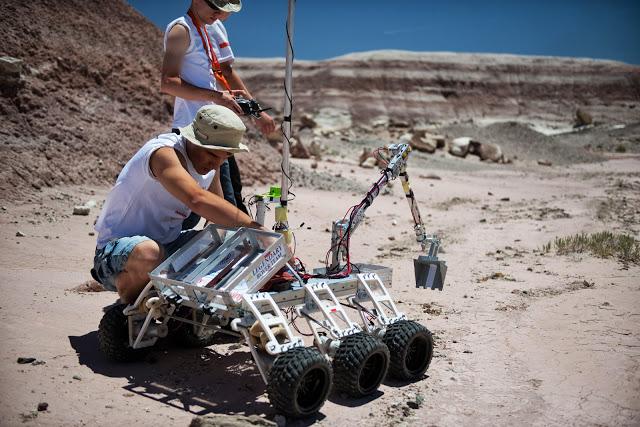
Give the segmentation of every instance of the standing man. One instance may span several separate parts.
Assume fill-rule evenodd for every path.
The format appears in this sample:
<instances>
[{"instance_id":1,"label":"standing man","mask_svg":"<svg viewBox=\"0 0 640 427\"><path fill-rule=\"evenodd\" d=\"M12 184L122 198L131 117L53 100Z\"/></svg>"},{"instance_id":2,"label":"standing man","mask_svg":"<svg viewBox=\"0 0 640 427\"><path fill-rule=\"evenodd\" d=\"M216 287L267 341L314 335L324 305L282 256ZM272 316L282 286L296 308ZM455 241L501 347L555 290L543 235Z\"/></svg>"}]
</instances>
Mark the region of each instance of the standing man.
<instances>
[{"instance_id":1,"label":"standing man","mask_svg":"<svg viewBox=\"0 0 640 427\"><path fill-rule=\"evenodd\" d=\"M162 69L161 92L175 96L173 127L175 129L185 126L192 121L197 110L204 105L214 103L228 107L238 114L243 114L240 107L233 98L239 95L247 99L253 98L233 66L234 57L223 22L231 14L241 10L241 0L192 0L187 14L171 22L166 29L164 43L165 51ZM230 157L222 166L220 172L221 186L226 200L244 210L240 193L241 187L239 172L234 158ZM259 119L254 120L256 125L263 135L267 135L275 131L275 122L267 113L262 112ZM237 176L231 176L229 169L236 172ZM232 180L236 182L235 189Z\"/></svg>"}]
</instances>

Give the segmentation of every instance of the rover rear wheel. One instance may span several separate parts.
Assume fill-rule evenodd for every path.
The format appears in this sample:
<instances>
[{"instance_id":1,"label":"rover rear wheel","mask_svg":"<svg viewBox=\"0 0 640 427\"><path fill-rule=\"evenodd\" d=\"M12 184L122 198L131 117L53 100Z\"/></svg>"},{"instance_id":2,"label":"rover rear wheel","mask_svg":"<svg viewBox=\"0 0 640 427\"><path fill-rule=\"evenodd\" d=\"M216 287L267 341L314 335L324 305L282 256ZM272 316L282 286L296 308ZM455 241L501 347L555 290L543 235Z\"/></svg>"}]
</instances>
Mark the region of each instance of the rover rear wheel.
<instances>
[{"instance_id":1,"label":"rover rear wheel","mask_svg":"<svg viewBox=\"0 0 640 427\"><path fill-rule=\"evenodd\" d=\"M139 360L145 357L149 353L150 348L133 349L129 344L128 317L122 312L126 306L125 304L118 304L109 308L103 316L100 322L98 330L98 341L100 349L108 359L118 362L127 362Z\"/></svg>"}]
</instances>

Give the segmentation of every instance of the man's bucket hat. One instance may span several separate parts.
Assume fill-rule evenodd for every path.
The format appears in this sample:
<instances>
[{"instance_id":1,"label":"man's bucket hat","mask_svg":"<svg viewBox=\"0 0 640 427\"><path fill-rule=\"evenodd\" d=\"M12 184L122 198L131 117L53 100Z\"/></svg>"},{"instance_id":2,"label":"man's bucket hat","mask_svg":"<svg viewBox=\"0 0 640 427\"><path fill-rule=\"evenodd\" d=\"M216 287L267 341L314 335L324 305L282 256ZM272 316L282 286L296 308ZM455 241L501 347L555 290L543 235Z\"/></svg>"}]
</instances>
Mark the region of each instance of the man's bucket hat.
<instances>
[{"instance_id":1,"label":"man's bucket hat","mask_svg":"<svg viewBox=\"0 0 640 427\"><path fill-rule=\"evenodd\" d=\"M240 142L246 130L245 126L241 119L231 110L223 106L210 104L203 106L198 110L192 123L179 129L181 135L194 144L209 150L218 150L233 153L248 152L249 148Z\"/></svg>"},{"instance_id":2,"label":"man's bucket hat","mask_svg":"<svg viewBox=\"0 0 640 427\"><path fill-rule=\"evenodd\" d=\"M231 12L229 13L238 12L241 10L242 6L241 0L206 0L215 6L219 9L225 12Z\"/></svg>"}]
</instances>

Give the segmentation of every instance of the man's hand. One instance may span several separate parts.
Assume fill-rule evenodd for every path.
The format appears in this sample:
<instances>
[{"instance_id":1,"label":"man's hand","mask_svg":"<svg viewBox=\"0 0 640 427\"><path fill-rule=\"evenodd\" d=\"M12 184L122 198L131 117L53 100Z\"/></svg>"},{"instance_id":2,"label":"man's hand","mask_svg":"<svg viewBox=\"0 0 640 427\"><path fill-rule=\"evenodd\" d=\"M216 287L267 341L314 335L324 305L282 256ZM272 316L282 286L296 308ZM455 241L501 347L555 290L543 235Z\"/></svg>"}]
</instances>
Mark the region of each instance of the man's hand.
<instances>
[{"instance_id":1,"label":"man's hand","mask_svg":"<svg viewBox=\"0 0 640 427\"><path fill-rule=\"evenodd\" d=\"M275 121L264 111L260 113L260 118L255 121L256 125L262 134L266 136L274 132L276 128Z\"/></svg>"},{"instance_id":2,"label":"man's hand","mask_svg":"<svg viewBox=\"0 0 640 427\"><path fill-rule=\"evenodd\" d=\"M235 112L239 115L243 115L243 109L239 106L235 100L235 97L241 97L245 98L248 96L245 90L232 90L231 93L227 92L214 92L213 100L216 104L224 106L230 109Z\"/></svg>"}]
</instances>

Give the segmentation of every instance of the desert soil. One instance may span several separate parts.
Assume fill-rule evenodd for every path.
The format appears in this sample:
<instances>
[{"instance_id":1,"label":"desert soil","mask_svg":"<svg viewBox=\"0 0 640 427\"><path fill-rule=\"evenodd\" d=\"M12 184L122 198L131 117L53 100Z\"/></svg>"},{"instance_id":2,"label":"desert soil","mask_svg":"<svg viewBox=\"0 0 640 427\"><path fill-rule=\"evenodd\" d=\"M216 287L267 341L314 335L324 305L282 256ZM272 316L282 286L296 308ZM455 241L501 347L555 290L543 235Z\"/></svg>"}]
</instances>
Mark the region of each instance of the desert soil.
<instances>
[{"instance_id":1,"label":"desert soil","mask_svg":"<svg viewBox=\"0 0 640 427\"><path fill-rule=\"evenodd\" d=\"M481 165L467 171L429 168L427 163L409 170L428 230L440 233L449 269L444 292L414 289L412 260L418 253L405 200L399 184L377 199L353 240L353 259L393 266L393 294L400 309L435 333L435 355L425 378L409 385L387 380L371 398L356 400L333 394L314 420L288 421L287 425L436 425L640 425L640 267L584 254L561 256L540 253L541 246L556 237L581 232L612 230L637 235L640 212L640 159L633 154L598 163L556 167L516 167ZM264 386L247 348L228 341L201 350L186 350L164 343L145 362L123 365L108 362L97 349L97 327L103 308L117 298L113 292L78 292L77 287L88 280L95 241L91 228L108 188L62 187L46 189L22 203L4 205L0 211L0 338L0 412L3 425L188 425L194 415L212 413L258 414L273 420L276 415L266 398ZM330 241L326 229L362 196L358 192L297 188L290 221L297 229L297 255L309 266L319 266ZM377 177L377 171L358 168L352 160L321 161L317 170L365 185ZM72 207L92 199L98 203L89 216L71 216ZM18 357L35 357L35 364L17 364ZM48 402L47 411L35 410L40 402ZM310 166L310 161L295 160L302 169ZM427 179L427 174L436 174L441 180Z\"/></svg>"}]
</instances>

